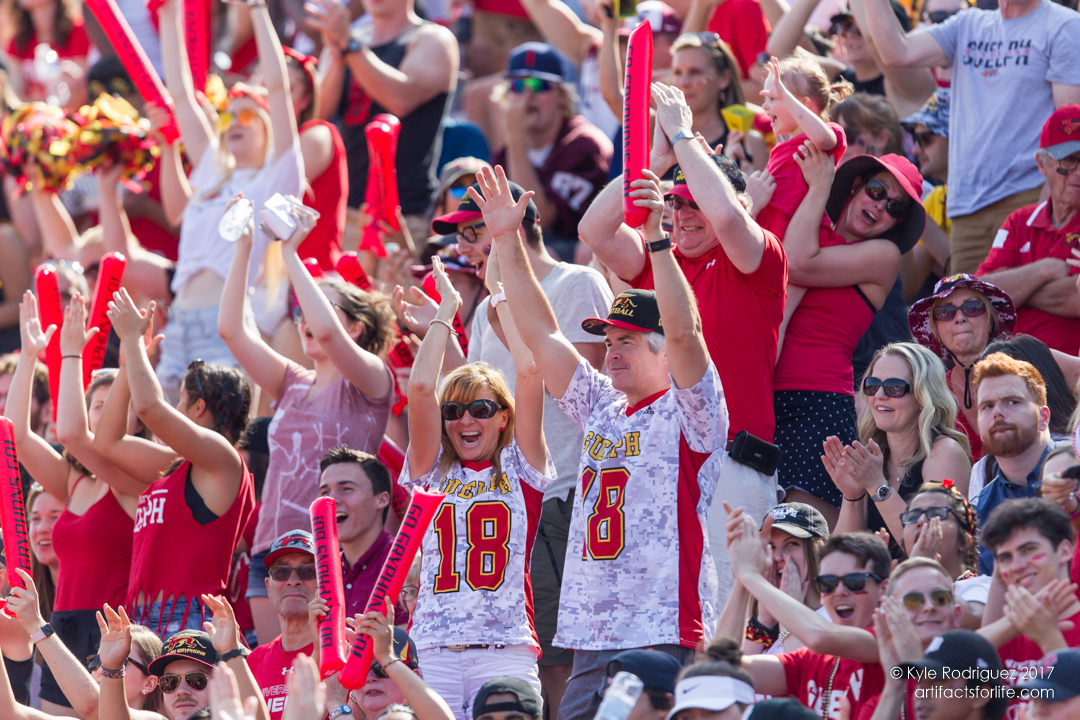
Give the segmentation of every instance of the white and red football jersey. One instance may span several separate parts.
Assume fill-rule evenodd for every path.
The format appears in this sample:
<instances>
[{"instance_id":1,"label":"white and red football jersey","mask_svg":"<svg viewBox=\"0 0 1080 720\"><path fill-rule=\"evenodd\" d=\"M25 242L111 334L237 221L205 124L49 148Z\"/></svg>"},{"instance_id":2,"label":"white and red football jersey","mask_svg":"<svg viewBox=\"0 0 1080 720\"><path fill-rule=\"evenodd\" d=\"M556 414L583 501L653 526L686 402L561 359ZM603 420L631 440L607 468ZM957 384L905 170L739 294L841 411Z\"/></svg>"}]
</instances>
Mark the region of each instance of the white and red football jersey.
<instances>
[{"instance_id":1,"label":"white and red football jersey","mask_svg":"<svg viewBox=\"0 0 1080 720\"><path fill-rule=\"evenodd\" d=\"M570 526L555 646L583 650L615 650L671 643L693 648L712 636L717 619L717 576L709 548L705 520L718 477L726 440L728 417L721 381L712 362L700 382L686 389L671 388L629 408L625 395L612 387L611 380L582 361L559 405L585 432L580 481Z\"/></svg>"},{"instance_id":2,"label":"white and red football jersey","mask_svg":"<svg viewBox=\"0 0 1080 720\"><path fill-rule=\"evenodd\" d=\"M540 651L533 624L532 593L529 566L545 490L557 475L549 456L543 474L530 465L514 441L500 453L502 476L495 480L492 463L456 462L444 473L439 472L443 451L430 473L412 480L407 459L398 483L446 493L423 540L420 588L409 634L419 649L468 644L530 645Z\"/></svg>"}]
</instances>

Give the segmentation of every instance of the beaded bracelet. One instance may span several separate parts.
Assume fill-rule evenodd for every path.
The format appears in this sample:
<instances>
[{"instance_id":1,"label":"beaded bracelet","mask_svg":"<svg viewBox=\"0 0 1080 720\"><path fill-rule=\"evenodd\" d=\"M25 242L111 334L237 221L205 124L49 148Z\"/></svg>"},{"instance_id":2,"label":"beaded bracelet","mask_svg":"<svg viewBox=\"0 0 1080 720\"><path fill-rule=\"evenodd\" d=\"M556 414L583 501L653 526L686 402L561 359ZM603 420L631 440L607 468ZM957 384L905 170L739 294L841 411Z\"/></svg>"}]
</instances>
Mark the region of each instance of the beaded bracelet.
<instances>
[{"instance_id":1,"label":"beaded bracelet","mask_svg":"<svg viewBox=\"0 0 1080 720\"><path fill-rule=\"evenodd\" d=\"M109 669L101 665L100 669L102 677L112 679L123 679L125 676L125 669L123 666L118 670Z\"/></svg>"},{"instance_id":2,"label":"beaded bracelet","mask_svg":"<svg viewBox=\"0 0 1080 720\"><path fill-rule=\"evenodd\" d=\"M779 636L779 625L775 628L770 628L760 622L756 616L751 616L747 624L745 639L762 644L767 650L776 641Z\"/></svg>"}]
</instances>

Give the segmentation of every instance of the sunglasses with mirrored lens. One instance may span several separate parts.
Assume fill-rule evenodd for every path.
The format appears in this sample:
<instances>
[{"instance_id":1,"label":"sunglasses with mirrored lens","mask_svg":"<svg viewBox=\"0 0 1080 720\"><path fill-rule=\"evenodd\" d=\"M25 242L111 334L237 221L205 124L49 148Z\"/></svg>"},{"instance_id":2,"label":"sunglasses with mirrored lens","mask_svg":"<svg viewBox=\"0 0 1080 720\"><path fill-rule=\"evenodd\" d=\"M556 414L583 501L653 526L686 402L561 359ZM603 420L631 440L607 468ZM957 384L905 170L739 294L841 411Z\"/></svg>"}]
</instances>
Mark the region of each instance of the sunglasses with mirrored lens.
<instances>
[{"instance_id":1,"label":"sunglasses with mirrored lens","mask_svg":"<svg viewBox=\"0 0 1080 720\"><path fill-rule=\"evenodd\" d=\"M696 202L689 200L678 195L670 195L665 198L665 200L674 212L687 207L695 211L699 211L699 207Z\"/></svg>"},{"instance_id":2,"label":"sunglasses with mirrored lens","mask_svg":"<svg viewBox=\"0 0 1080 720\"><path fill-rule=\"evenodd\" d=\"M297 567L291 567L279 566L268 569L268 574L271 579L278 582L285 582L289 580L295 572L300 581L314 581L316 578L316 569L314 565L304 565Z\"/></svg>"},{"instance_id":3,"label":"sunglasses with mirrored lens","mask_svg":"<svg viewBox=\"0 0 1080 720\"><path fill-rule=\"evenodd\" d=\"M913 509L907 511L900 514L899 517L901 524L905 526L915 524L921 521L924 515L928 521L935 519L943 520L950 514L954 515L959 523L964 524L958 515L951 507L945 506L932 506L932 507Z\"/></svg>"},{"instance_id":4,"label":"sunglasses with mirrored lens","mask_svg":"<svg viewBox=\"0 0 1080 720\"><path fill-rule=\"evenodd\" d=\"M900 219L904 214L906 208L903 199L889 197L887 186L879 181L875 180L868 181L864 188L865 193L869 198L875 202L886 201L885 209L888 214L895 219Z\"/></svg>"},{"instance_id":5,"label":"sunglasses with mirrored lens","mask_svg":"<svg viewBox=\"0 0 1080 720\"><path fill-rule=\"evenodd\" d=\"M934 320L941 321L950 321L954 319L958 310L966 317L977 317L985 314L986 310L985 304L975 299L971 299L964 302L959 306L951 304L940 305L933 310Z\"/></svg>"},{"instance_id":6,"label":"sunglasses with mirrored lens","mask_svg":"<svg viewBox=\"0 0 1080 720\"><path fill-rule=\"evenodd\" d=\"M952 11L940 11L924 12L921 19L931 24L941 24L960 11L958 10L954 10Z\"/></svg>"},{"instance_id":7,"label":"sunglasses with mirrored lens","mask_svg":"<svg viewBox=\"0 0 1080 720\"><path fill-rule=\"evenodd\" d=\"M500 410L505 408L492 400L484 399L479 399L469 403L448 401L441 404L441 415L444 420L451 421L460 420L464 415L466 411L475 419L490 419Z\"/></svg>"},{"instance_id":8,"label":"sunglasses with mirrored lens","mask_svg":"<svg viewBox=\"0 0 1080 720\"><path fill-rule=\"evenodd\" d=\"M863 385L863 394L869 397L876 395L879 388L883 388L886 396L892 398L899 398L911 391L911 387L908 382L900 378L890 378L882 380L872 376L865 379Z\"/></svg>"},{"instance_id":9,"label":"sunglasses with mirrored lens","mask_svg":"<svg viewBox=\"0 0 1080 720\"><path fill-rule=\"evenodd\" d=\"M158 685L162 690L164 694L171 694L177 691L182 679L193 691L203 691L207 686L208 680L207 673L200 671L194 671L183 675L173 674L165 674L160 677Z\"/></svg>"},{"instance_id":10,"label":"sunglasses with mirrored lens","mask_svg":"<svg viewBox=\"0 0 1080 720\"><path fill-rule=\"evenodd\" d=\"M447 193L453 198L459 200L463 199L465 197L468 188L465 186L456 186L448 188Z\"/></svg>"},{"instance_id":11,"label":"sunglasses with mirrored lens","mask_svg":"<svg viewBox=\"0 0 1080 720\"><path fill-rule=\"evenodd\" d=\"M219 115L218 120L218 124L219 130L227 130L235 121L242 127L249 127L258 117L258 112L251 108L244 108L235 113L231 112L224 112Z\"/></svg>"},{"instance_id":12,"label":"sunglasses with mirrored lens","mask_svg":"<svg viewBox=\"0 0 1080 720\"><path fill-rule=\"evenodd\" d=\"M518 94L523 93L527 90L533 93L538 93L547 91L552 89L553 85L550 81L534 77L521 77L512 79L510 85L511 92Z\"/></svg>"},{"instance_id":13,"label":"sunglasses with mirrored lens","mask_svg":"<svg viewBox=\"0 0 1080 720\"><path fill-rule=\"evenodd\" d=\"M902 597L902 601L906 609L914 611L919 610L925 606L927 602L927 595L917 590L906 594ZM953 593L948 590L943 588L939 588L931 591L929 594L929 599L933 606L940 608L950 605L953 601Z\"/></svg>"},{"instance_id":14,"label":"sunglasses with mirrored lens","mask_svg":"<svg viewBox=\"0 0 1080 720\"><path fill-rule=\"evenodd\" d=\"M815 576L814 581L817 588L822 595L830 594L835 591L841 582L850 592L861 592L865 589L867 580L872 579L880 583L883 579L875 573L867 572L856 572L840 576L831 574Z\"/></svg>"}]
</instances>

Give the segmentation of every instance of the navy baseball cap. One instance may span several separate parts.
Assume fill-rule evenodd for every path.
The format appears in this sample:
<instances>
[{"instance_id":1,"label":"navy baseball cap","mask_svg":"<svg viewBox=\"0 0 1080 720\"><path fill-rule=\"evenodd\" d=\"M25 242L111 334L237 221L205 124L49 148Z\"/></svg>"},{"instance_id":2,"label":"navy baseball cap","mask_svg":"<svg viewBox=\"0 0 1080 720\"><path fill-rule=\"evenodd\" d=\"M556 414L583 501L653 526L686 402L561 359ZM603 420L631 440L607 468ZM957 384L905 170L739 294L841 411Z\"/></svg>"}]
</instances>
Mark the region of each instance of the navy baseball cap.
<instances>
[{"instance_id":1,"label":"navy baseball cap","mask_svg":"<svg viewBox=\"0 0 1080 720\"><path fill-rule=\"evenodd\" d=\"M270 568L274 561L280 557L292 553L307 554L314 558L315 554L312 534L302 530L294 530L285 533L275 539L264 561L265 567Z\"/></svg>"},{"instance_id":2,"label":"navy baseball cap","mask_svg":"<svg viewBox=\"0 0 1080 720\"><path fill-rule=\"evenodd\" d=\"M530 41L522 44L512 50L508 61L508 76L513 77L533 77L554 82L564 82L568 80L566 69L562 56L552 45L542 42Z\"/></svg>"},{"instance_id":3,"label":"navy baseball cap","mask_svg":"<svg viewBox=\"0 0 1080 720\"><path fill-rule=\"evenodd\" d=\"M674 693L677 677L682 667L677 660L667 653L655 650L642 650L636 649L620 652L609 661L606 668L606 676L611 679L620 671L629 672L643 681L644 689L656 692Z\"/></svg>"},{"instance_id":4,"label":"navy baseball cap","mask_svg":"<svg viewBox=\"0 0 1080 720\"><path fill-rule=\"evenodd\" d=\"M1051 692L1041 693L1036 697L1052 703L1062 702L1080 696L1080 648L1071 648L1050 653L1043 657L1039 664L1035 679L1017 685L1016 689L1020 691L1047 690Z\"/></svg>"},{"instance_id":5,"label":"navy baseball cap","mask_svg":"<svg viewBox=\"0 0 1080 720\"><path fill-rule=\"evenodd\" d=\"M478 691L473 703L473 717L478 718L486 713L504 711L516 711L533 718L540 718L542 714L542 701L540 696L528 682L520 678L505 676L494 678L485 682ZM517 702L509 702L488 704L489 695L510 694L517 698Z\"/></svg>"}]
</instances>

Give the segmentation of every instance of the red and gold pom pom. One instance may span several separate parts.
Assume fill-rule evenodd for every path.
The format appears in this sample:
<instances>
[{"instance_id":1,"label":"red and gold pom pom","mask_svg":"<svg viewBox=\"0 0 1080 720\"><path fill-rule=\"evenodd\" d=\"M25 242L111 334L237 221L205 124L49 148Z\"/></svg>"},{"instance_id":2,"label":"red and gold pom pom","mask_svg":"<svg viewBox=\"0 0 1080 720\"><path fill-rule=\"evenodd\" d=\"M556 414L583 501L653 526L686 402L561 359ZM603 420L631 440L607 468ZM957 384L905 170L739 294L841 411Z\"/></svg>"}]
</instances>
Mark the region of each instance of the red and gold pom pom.
<instances>
[{"instance_id":1,"label":"red and gold pom pom","mask_svg":"<svg viewBox=\"0 0 1080 720\"><path fill-rule=\"evenodd\" d=\"M80 127L72 143L71 153L74 161L80 168L91 170L105 164L119 164L125 167L123 181L134 189L138 187L137 181L143 179L152 167L155 159L161 153L156 141L150 134L148 122L141 120L136 109L120 97L101 93L92 105L82 107L74 120Z\"/></svg>"},{"instance_id":2,"label":"red and gold pom pom","mask_svg":"<svg viewBox=\"0 0 1080 720\"><path fill-rule=\"evenodd\" d=\"M65 189L81 170L72 158L72 145L79 130L78 124L61 108L38 102L26 104L12 111L3 121L0 131L3 141L0 151L0 159L7 173L15 178L20 193L38 184L47 191L54 192Z\"/></svg>"}]
</instances>

